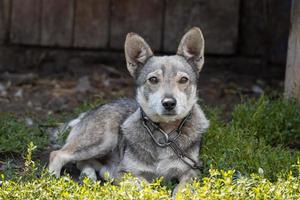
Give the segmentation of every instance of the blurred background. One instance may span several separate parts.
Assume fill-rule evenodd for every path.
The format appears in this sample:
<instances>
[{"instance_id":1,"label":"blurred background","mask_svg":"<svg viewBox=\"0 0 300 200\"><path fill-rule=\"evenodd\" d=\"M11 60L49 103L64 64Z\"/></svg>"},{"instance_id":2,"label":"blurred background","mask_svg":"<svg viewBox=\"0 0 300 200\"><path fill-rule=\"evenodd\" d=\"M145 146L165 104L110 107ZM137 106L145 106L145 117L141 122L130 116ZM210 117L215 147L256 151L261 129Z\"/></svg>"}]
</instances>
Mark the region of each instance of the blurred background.
<instances>
[{"instance_id":1,"label":"blurred background","mask_svg":"<svg viewBox=\"0 0 300 200\"><path fill-rule=\"evenodd\" d=\"M42 116L54 113L70 112L75 108L88 102L105 101L125 96L134 97L134 85L126 70L123 48L125 37L128 32L136 32L146 39L154 51L158 55L175 53L181 37L191 26L199 26L203 31L206 43L206 62L199 81L199 94L204 104L222 107L226 110L230 111L233 105L245 97L257 97L265 93L271 96L275 96L282 93L285 70L287 46L290 23L290 14L291 0L167 0L0 0L0 112L15 112L19 113L30 112Z\"/></svg>"}]
</instances>

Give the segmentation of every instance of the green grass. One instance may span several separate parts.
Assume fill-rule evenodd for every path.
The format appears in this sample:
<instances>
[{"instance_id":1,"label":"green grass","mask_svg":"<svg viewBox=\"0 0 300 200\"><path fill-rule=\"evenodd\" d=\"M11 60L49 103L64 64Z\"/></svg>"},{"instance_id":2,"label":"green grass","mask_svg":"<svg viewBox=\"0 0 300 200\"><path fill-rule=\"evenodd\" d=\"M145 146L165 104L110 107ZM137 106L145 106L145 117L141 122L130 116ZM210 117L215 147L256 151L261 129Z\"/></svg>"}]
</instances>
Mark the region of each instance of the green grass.
<instances>
[{"instance_id":1,"label":"green grass","mask_svg":"<svg viewBox=\"0 0 300 200\"><path fill-rule=\"evenodd\" d=\"M221 112L209 108L205 110L211 122L210 128L204 137L200 156L204 164L204 171L197 180L188 185L178 193L177 199L300 199L300 150L290 148L300 139L300 108L296 102L279 99L273 100L263 97L258 100L249 100L236 106L232 114L232 120L226 123L219 119ZM170 199L171 190L159 180L151 184L141 183L134 177L127 175L119 186L108 183L92 182L86 178L80 183L76 182L67 175L59 179L49 176L43 168L32 161L32 152L35 147L31 144L28 148L23 169L15 173L15 177L11 178L3 173L0 191L0 199ZM18 130L26 131L18 120L10 126L18 135ZM12 143L16 141L8 141Z\"/></svg>"},{"instance_id":2,"label":"green grass","mask_svg":"<svg viewBox=\"0 0 300 200\"><path fill-rule=\"evenodd\" d=\"M296 163L298 157L300 157L300 152L287 148L287 144L300 138L300 107L293 101L286 101L282 99L272 100L262 96L259 100L250 100L242 104L236 106L232 114L232 118L231 122L226 124L221 122L216 112L211 113L209 117L211 121L211 125L209 131L205 134L204 141L202 148L201 155L205 165L205 169L209 169L210 165L218 169L233 169L244 175L249 175L252 173L257 173L259 169L265 174L263 175L271 180L275 180L279 174L285 174L293 168L292 165Z\"/></svg>"},{"instance_id":3,"label":"green grass","mask_svg":"<svg viewBox=\"0 0 300 200\"><path fill-rule=\"evenodd\" d=\"M260 138L265 140L267 144L274 146L278 145L289 146L295 141L300 139L300 111L299 107L296 102L292 100L284 101L283 99L271 100L265 97L261 97L258 101L256 100L250 100L246 103L238 105L233 113L233 117L232 126L238 129L242 129L257 138Z\"/></svg>"},{"instance_id":4,"label":"green grass","mask_svg":"<svg viewBox=\"0 0 300 200\"><path fill-rule=\"evenodd\" d=\"M32 140L39 150L44 148L48 142L47 135L42 132L38 127L28 127L25 122L25 120L16 115L12 113L0 113L0 155L5 155L9 154L18 155L22 155L26 150L28 144L29 144Z\"/></svg>"}]
</instances>

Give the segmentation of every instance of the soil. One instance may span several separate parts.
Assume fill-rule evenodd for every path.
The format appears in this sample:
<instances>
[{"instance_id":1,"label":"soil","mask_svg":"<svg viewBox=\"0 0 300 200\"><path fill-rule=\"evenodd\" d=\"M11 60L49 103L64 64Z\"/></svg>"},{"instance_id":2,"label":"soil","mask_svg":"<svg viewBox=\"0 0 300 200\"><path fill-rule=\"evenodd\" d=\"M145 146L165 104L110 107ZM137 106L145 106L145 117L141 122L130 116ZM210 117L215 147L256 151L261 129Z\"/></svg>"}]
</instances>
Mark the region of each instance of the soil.
<instances>
[{"instance_id":1,"label":"soil","mask_svg":"<svg viewBox=\"0 0 300 200\"><path fill-rule=\"evenodd\" d=\"M0 112L33 113L39 116L44 117L51 113L59 115L60 113L73 111L77 107L85 102L91 102L98 98L107 101L122 97L134 98L134 84L132 79L126 71L115 68L105 65L99 65L86 68L78 69L76 73L72 72L67 72L47 74L31 73L29 72L20 74L7 72L0 75ZM201 104L217 107L223 107L225 111L230 112L234 105L240 102L242 98L251 97L257 97L265 93L272 95L282 93L283 81L278 75L269 75L267 79L256 75L248 75L236 73L232 71L220 68L204 69L201 73L199 81L199 96L202 101Z\"/></svg>"}]
</instances>

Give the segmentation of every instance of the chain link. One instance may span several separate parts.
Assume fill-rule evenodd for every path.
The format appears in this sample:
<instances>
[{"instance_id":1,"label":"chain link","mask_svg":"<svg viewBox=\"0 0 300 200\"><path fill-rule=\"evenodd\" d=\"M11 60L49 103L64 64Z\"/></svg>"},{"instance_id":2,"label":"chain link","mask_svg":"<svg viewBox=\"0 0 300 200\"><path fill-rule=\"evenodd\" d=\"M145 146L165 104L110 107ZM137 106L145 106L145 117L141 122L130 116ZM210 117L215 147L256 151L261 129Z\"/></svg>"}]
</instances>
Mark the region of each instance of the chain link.
<instances>
[{"instance_id":1,"label":"chain link","mask_svg":"<svg viewBox=\"0 0 300 200\"><path fill-rule=\"evenodd\" d=\"M170 147L174 152L180 160L181 160L186 164L193 169L201 169L201 166L193 159L186 154L183 150L176 142L176 141L179 137L181 135L182 129L184 126L187 120L191 115L191 112L184 118L178 127L170 132L169 134L162 130L160 126L157 124L151 121L145 114L141 108L142 123L145 128L147 132L151 137L156 145L162 148ZM160 142L156 139L147 123L148 121L154 128L154 130L158 130L163 135L165 140L164 142ZM178 133L177 134L172 140L168 137L174 132Z\"/></svg>"}]
</instances>

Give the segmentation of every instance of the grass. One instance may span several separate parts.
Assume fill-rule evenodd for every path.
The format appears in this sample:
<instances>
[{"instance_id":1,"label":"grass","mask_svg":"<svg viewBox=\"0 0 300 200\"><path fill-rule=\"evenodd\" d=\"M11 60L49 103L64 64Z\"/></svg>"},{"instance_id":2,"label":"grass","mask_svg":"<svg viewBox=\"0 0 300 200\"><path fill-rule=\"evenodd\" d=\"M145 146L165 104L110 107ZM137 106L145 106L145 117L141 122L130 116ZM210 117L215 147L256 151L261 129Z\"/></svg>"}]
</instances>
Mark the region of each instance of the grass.
<instances>
[{"instance_id":1,"label":"grass","mask_svg":"<svg viewBox=\"0 0 300 200\"><path fill-rule=\"evenodd\" d=\"M296 102L280 99L272 100L264 96L257 100L248 100L236 106L232 114L232 120L227 124L217 117L221 115L220 111L209 108L205 109L211 124L210 128L204 137L200 156L204 164L204 170L199 179L194 181L178 193L177 199L300 199L300 151L291 148L300 139L300 108ZM141 183L134 177L127 175L119 186L113 185L109 182L103 183L98 182L94 183L86 178L80 183L74 181L67 175L59 179L49 176L42 166L32 160L32 153L35 149L34 145L29 142L23 168L8 177L5 170L1 177L0 199L110 199L170 199L171 190L161 183L161 179L151 184ZM30 132L21 121L16 120L8 126L16 134ZM25 141L32 141L39 149L42 143L37 143L47 138L41 139L39 133ZM2 152L11 152L8 144ZM7 141L12 145L18 141ZM84 106L83 110L86 110L88 106ZM24 152L23 149L17 152Z\"/></svg>"},{"instance_id":2,"label":"grass","mask_svg":"<svg viewBox=\"0 0 300 200\"><path fill-rule=\"evenodd\" d=\"M299 156L300 152L287 148L288 144L300 138L300 109L296 102L292 101L286 101L282 99L272 100L262 96L259 100L250 100L241 104L236 106L232 114L232 119L230 123L222 123L218 116L217 112L212 112L210 116L211 124L210 128L204 139L204 143L202 149L201 155L207 170L211 166L218 169L233 169L244 175L248 175L259 172L257 170L263 171L264 176L271 180L275 180L279 174L284 174L293 169L292 165L296 163Z\"/></svg>"},{"instance_id":3,"label":"grass","mask_svg":"<svg viewBox=\"0 0 300 200\"><path fill-rule=\"evenodd\" d=\"M21 155L25 152L28 145L32 140L39 150L43 149L47 143L48 139L46 135L37 127L27 127L25 120L12 113L0 113L0 155L10 154Z\"/></svg>"}]
</instances>

